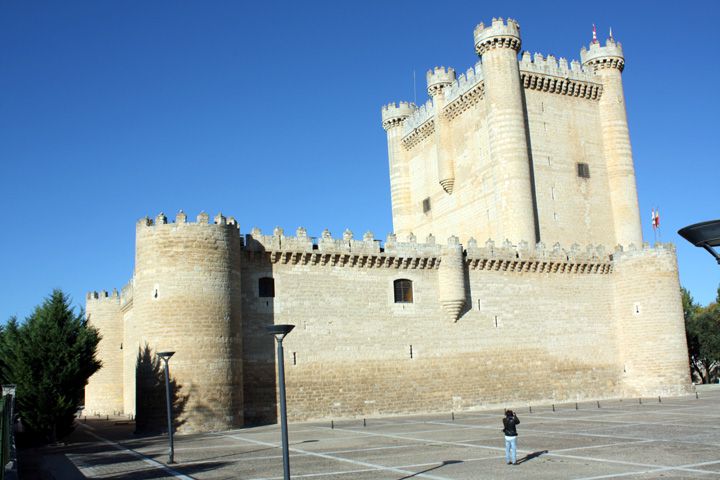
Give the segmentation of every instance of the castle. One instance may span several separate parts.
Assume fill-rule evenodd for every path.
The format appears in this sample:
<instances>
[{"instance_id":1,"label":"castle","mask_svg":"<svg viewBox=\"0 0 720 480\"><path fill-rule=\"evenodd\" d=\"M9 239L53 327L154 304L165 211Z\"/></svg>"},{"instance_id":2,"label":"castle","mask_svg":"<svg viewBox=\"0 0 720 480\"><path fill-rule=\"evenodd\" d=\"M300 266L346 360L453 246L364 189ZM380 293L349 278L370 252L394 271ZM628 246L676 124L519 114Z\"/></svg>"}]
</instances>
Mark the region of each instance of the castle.
<instances>
[{"instance_id":1,"label":"castle","mask_svg":"<svg viewBox=\"0 0 720 480\"><path fill-rule=\"evenodd\" d=\"M338 239L326 231L316 240L300 227L292 237L277 227L271 236L254 229L243 237L235 219L201 213L193 223L181 211L172 223L163 214L137 222L134 275L122 292L87 294L87 315L103 336L98 351L104 367L91 378L86 390L86 412L136 414L136 366L139 348L175 351L170 370L186 397L183 430L214 430L275 419L277 404L275 342L263 326L288 323L297 327L285 340L288 414L291 420L350 418L389 414L450 411L603 398L678 394L691 389L675 251L671 244L643 244L621 75L625 62L620 44L610 37L603 46L595 40L581 51L581 62L522 53L519 25L513 20L494 19L490 25L477 25L473 42L481 61L459 76L452 68L437 67L426 74L430 99L423 107L403 102L382 107L382 125L387 134L394 232L382 243L369 232L358 239L348 230Z\"/></svg>"}]
</instances>

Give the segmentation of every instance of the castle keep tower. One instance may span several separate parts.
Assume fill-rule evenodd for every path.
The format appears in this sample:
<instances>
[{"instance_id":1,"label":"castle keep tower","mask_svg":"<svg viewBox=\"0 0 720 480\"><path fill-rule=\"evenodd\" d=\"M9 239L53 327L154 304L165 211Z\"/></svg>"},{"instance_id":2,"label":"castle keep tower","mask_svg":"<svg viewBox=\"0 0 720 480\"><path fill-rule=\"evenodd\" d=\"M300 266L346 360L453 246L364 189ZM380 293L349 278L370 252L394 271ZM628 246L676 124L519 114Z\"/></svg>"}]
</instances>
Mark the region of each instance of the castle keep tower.
<instances>
[{"instance_id":1,"label":"castle keep tower","mask_svg":"<svg viewBox=\"0 0 720 480\"><path fill-rule=\"evenodd\" d=\"M498 209L500 228L503 236L515 242L526 241L534 244L541 239L536 239L529 154L528 149L523 94L517 56L521 46L520 29L518 23L509 18L506 23L501 19L494 19L488 28L481 22L474 31L475 49L482 60L482 69L485 82L485 101L491 162L497 163L495 188L501 200Z\"/></svg>"},{"instance_id":2,"label":"castle keep tower","mask_svg":"<svg viewBox=\"0 0 720 480\"><path fill-rule=\"evenodd\" d=\"M631 243L638 245L642 244L642 236L635 177L621 74L624 67L624 60L621 44L609 37L604 47L594 41L588 50L583 47L581 57L583 65L593 71L603 85L603 93L599 101L599 112L609 185L615 235L617 244L627 245Z\"/></svg>"},{"instance_id":3,"label":"castle keep tower","mask_svg":"<svg viewBox=\"0 0 720 480\"><path fill-rule=\"evenodd\" d=\"M188 223L185 214L181 212L173 224L161 213L154 221L146 218L139 221L136 230L136 250L133 292L133 319L139 343L127 346L136 353L147 344L154 354L166 350L174 351L171 373L181 388L179 395L187 395L184 430L216 430L241 425L243 421L242 381L240 264L241 242L237 224L221 215L216 216L212 224L205 212L197 216L197 223Z\"/></svg>"},{"instance_id":4,"label":"castle keep tower","mask_svg":"<svg viewBox=\"0 0 720 480\"><path fill-rule=\"evenodd\" d=\"M539 240L549 245L557 242L600 243L610 248L642 242L632 157L623 94L621 74L624 63L621 47L611 37L603 47L595 41L581 52L582 63L526 52L518 59L521 44L520 27L514 19L493 18L491 25L479 24L474 32L474 48L482 61L458 76L453 68L437 67L427 73L429 101L418 109L408 104L402 113L396 107L383 109L383 126L388 130L394 227L401 237L412 233L421 237L431 234L444 237L456 234L465 245L470 239L527 242L532 250Z\"/></svg>"}]
</instances>

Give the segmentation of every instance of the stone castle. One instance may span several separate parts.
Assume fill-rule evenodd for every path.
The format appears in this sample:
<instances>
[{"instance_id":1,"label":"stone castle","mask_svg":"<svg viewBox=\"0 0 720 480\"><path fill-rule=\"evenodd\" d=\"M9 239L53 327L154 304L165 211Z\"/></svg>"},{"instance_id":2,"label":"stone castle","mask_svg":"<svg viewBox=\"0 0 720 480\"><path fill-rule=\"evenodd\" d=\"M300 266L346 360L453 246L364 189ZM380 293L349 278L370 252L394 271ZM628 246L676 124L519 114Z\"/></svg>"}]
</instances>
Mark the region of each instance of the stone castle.
<instances>
[{"instance_id":1,"label":"stone castle","mask_svg":"<svg viewBox=\"0 0 720 480\"><path fill-rule=\"evenodd\" d=\"M103 336L98 352L104 367L91 378L86 390L86 412L136 414L136 370L139 348L175 351L170 370L187 399L182 415L184 431L213 430L276 420L277 401L274 339L263 328L272 323L297 325L285 341L288 412L290 420L332 419L425 412L454 411L589 399L677 394L691 389L675 252L673 246L643 244L622 83L624 60L621 45L610 37L603 46L595 40L581 51L581 62L522 52L519 25L513 20L496 19L474 29L474 44L481 61L459 76L452 68L437 67L427 73L429 101L420 107L404 102L382 107L382 124L387 133L394 232L382 243L369 232L360 239L347 230L339 239L325 231L315 240L302 227L291 237L278 228L269 236L255 229L243 236L234 218L201 213L193 223L181 211L171 223L164 214L137 222L134 274L122 293L92 292L87 297L87 315Z\"/></svg>"}]
</instances>

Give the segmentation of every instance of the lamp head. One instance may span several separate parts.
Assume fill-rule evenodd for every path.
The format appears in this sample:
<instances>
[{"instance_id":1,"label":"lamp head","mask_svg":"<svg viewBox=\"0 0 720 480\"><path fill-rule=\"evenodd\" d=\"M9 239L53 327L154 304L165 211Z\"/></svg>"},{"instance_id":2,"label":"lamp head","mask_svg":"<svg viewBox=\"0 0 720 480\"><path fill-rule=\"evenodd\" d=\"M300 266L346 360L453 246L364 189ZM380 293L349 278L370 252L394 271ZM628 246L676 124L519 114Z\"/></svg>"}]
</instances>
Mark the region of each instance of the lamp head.
<instances>
[{"instance_id":1,"label":"lamp head","mask_svg":"<svg viewBox=\"0 0 720 480\"><path fill-rule=\"evenodd\" d=\"M715 257L720 265L720 255L713 247L720 247L720 220L714 220L695 224L685 227L678 231L678 234L694 245L705 249Z\"/></svg>"},{"instance_id":2,"label":"lamp head","mask_svg":"<svg viewBox=\"0 0 720 480\"><path fill-rule=\"evenodd\" d=\"M164 360L167 361L173 356L175 352L173 351L165 351L163 352L158 352L157 355L158 356Z\"/></svg>"},{"instance_id":3,"label":"lamp head","mask_svg":"<svg viewBox=\"0 0 720 480\"><path fill-rule=\"evenodd\" d=\"M285 324L281 324L277 325L269 325L265 327L268 332L269 333L275 336L278 341L282 341L287 334L294 329L295 325Z\"/></svg>"}]
</instances>

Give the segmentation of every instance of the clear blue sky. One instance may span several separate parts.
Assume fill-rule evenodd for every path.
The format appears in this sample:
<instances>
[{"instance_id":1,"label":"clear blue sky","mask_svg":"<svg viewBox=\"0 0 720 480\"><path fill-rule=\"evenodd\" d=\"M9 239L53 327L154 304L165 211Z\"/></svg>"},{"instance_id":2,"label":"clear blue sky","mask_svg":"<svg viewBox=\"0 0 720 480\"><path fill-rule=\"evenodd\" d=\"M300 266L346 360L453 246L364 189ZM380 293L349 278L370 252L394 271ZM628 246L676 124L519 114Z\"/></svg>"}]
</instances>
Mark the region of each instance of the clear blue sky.
<instances>
[{"instance_id":1,"label":"clear blue sky","mask_svg":"<svg viewBox=\"0 0 720 480\"><path fill-rule=\"evenodd\" d=\"M325 227L338 237L346 227L360 235L368 229L383 239L391 228L386 142L380 123L380 105L392 101L413 99L412 71L418 72L418 101L425 101L424 71L439 64L463 70L476 62L472 38L473 26L494 16L515 17L522 25L523 49L575 59L596 22L603 41L610 26L625 48L626 64L624 78L645 239L653 241L649 212L655 205L661 210L662 240L677 243L682 282L702 304L713 300L720 277L720 269L706 252L691 246L674 233L683 225L720 217L718 209L719 100L717 92L720 3L713 1L683 2L488 2L334 1L278 2L200 1L37 1L4 0L0 4L0 191L3 213L0 234L0 322L15 314L23 319L55 286L64 289L81 305L87 290L120 288L132 276L135 221L162 211L172 217L181 208L193 217L202 210L236 216L244 233L256 226L269 233L277 224L291 234L301 225L316 237Z\"/></svg>"}]
</instances>

